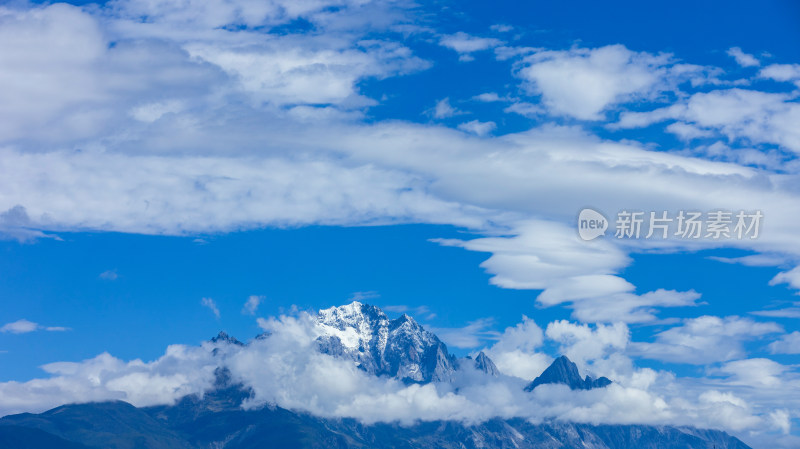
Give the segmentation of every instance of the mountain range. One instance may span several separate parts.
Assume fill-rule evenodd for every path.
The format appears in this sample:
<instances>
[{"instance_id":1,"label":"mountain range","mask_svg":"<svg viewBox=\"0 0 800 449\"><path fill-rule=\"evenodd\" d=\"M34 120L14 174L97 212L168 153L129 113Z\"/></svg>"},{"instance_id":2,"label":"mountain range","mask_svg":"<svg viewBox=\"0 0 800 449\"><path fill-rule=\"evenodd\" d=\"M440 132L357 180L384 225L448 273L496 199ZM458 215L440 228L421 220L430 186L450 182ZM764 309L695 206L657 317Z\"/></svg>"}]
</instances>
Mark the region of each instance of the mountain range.
<instances>
[{"instance_id":1,"label":"mountain range","mask_svg":"<svg viewBox=\"0 0 800 449\"><path fill-rule=\"evenodd\" d=\"M428 421L407 425L392 423L364 424L350 418L324 418L271 405L253 409L241 408L242 403L254 394L250 388L233 380L228 369L217 368L215 385L202 395L188 395L171 405L138 408L121 401L64 405L40 414L24 413L0 418L0 449L239 449L262 448L441 448L664 449L748 449L747 445L722 431L673 426L623 425L596 425L554 421L536 424L524 419L493 419L473 425L452 421ZM482 351L474 357L458 358L451 354L443 342L406 314L392 320L378 307L355 302L348 305L323 310L315 317L320 333L315 342L318 351L328 355L349 360L369 375L394 377L408 384L452 381L459 371L471 366L487 376L503 376L490 358ZM542 384L563 384L578 390L607 387L612 382L606 378L580 377L577 366L563 355L523 390L530 391ZM218 345L241 348L246 345L223 332L211 340ZM269 334L262 334L259 339L269 338Z\"/></svg>"}]
</instances>

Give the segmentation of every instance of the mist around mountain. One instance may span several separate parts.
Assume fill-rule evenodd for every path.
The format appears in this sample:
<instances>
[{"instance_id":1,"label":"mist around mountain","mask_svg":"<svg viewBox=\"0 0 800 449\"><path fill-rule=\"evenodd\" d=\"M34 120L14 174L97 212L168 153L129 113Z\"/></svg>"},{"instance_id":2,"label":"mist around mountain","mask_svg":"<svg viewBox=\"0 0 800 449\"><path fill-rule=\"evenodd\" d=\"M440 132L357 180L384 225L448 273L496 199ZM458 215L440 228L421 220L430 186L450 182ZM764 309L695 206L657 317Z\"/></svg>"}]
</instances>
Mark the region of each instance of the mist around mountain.
<instances>
[{"instance_id":1,"label":"mist around mountain","mask_svg":"<svg viewBox=\"0 0 800 449\"><path fill-rule=\"evenodd\" d=\"M746 449L746 444L720 430L700 430L686 423L658 419L659 415L641 416L641 423L631 423L625 401L630 391L606 378L581 377L576 363L561 355L534 380L505 375L484 351L460 359L449 352L445 343L406 314L392 320L376 306L354 303L294 317L283 317L262 323L266 331L246 344L223 332L197 348L169 347L158 376L144 377L141 365L113 385L120 389L134 382L148 381L150 389L136 390L138 406L119 400L63 405L39 414L21 413L0 418L0 448L30 448L231 449L264 447L309 448L509 448L684 449ZM95 367L92 375L103 376L102 360Z\"/></svg>"}]
</instances>

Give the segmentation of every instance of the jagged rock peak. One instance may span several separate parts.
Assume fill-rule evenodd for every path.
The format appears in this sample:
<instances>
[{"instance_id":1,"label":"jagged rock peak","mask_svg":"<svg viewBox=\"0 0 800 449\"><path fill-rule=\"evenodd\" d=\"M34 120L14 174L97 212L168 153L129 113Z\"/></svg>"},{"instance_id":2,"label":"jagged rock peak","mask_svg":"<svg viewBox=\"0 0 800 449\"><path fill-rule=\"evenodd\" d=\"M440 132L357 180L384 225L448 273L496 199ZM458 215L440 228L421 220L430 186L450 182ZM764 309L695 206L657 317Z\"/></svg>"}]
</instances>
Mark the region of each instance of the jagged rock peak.
<instances>
[{"instance_id":1,"label":"jagged rock peak","mask_svg":"<svg viewBox=\"0 0 800 449\"><path fill-rule=\"evenodd\" d=\"M538 386L542 384L564 384L570 387L570 389L589 390L595 388L602 388L612 383L608 378L602 377L595 379L587 375L585 378L581 378L576 364L565 356L561 356L554 361L543 373L532 381L524 390L531 391Z\"/></svg>"},{"instance_id":2,"label":"jagged rock peak","mask_svg":"<svg viewBox=\"0 0 800 449\"><path fill-rule=\"evenodd\" d=\"M446 345L433 334L427 331L411 317L405 314L394 320L389 320L386 314L378 307L356 301L346 305L320 310L316 321L322 335L316 340L320 351L335 356L351 359L362 369L371 374L391 376L409 382L452 381L456 360L447 350Z\"/></svg>"},{"instance_id":3,"label":"jagged rock peak","mask_svg":"<svg viewBox=\"0 0 800 449\"><path fill-rule=\"evenodd\" d=\"M499 376L499 370L490 358L482 351L475 357L475 368L483 372L492 376Z\"/></svg>"},{"instance_id":4,"label":"jagged rock peak","mask_svg":"<svg viewBox=\"0 0 800 449\"><path fill-rule=\"evenodd\" d=\"M222 331L220 331L217 336L216 336L210 340L213 343L226 343L233 344L239 346L244 346L244 343Z\"/></svg>"}]
</instances>

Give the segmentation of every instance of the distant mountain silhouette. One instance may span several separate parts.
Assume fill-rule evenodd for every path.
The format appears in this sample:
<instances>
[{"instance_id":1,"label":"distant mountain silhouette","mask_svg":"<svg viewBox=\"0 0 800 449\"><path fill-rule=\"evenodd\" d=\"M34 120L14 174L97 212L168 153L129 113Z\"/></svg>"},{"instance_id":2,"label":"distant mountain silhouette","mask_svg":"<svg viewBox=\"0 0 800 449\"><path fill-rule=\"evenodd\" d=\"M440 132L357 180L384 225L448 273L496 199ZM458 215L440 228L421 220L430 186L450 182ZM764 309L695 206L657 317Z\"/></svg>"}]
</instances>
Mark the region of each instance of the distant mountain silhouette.
<instances>
[{"instance_id":1,"label":"distant mountain silhouette","mask_svg":"<svg viewBox=\"0 0 800 449\"><path fill-rule=\"evenodd\" d=\"M554 361L543 373L532 381L524 390L531 391L538 386L544 384L564 384L575 390L587 390L606 387L612 383L608 378L602 377L595 379L587 375L585 378L581 378L577 367L575 363L565 356L561 356Z\"/></svg>"},{"instance_id":2,"label":"distant mountain silhouette","mask_svg":"<svg viewBox=\"0 0 800 449\"><path fill-rule=\"evenodd\" d=\"M579 449L751 449L739 440L721 431L668 426L622 425L596 425L561 422L534 424L524 419L493 419L478 425L467 425L451 421L422 422L411 426L385 424L364 425L353 419L325 419L276 407L245 410L232 404L247 393L231 388L213 397L188 397L173 406L136 408L122 401L63 406L39 415L26 414L8 416L0 419L0 441L24 442L20 445L0 445L4 449L257 449L264 448L287 449L347 449L457 449L498 448L539 449L544 448Z\"/></svg>"}]
</instances>

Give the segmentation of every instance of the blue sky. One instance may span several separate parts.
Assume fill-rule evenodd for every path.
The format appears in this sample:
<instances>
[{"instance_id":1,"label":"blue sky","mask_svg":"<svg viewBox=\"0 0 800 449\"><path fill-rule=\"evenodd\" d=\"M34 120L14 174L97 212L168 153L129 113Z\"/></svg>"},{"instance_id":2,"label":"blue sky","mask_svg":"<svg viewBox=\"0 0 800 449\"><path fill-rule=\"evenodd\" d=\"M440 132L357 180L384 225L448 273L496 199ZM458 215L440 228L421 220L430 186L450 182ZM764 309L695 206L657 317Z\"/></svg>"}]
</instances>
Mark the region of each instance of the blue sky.
<instances>
[{"instance_id":1,"label":"blue sky","mask_svg":"<svg viewBox=\"0 0 800 449\"><path fill-rule=\"evenodd\" d=\"M483 349L524 377L565 352L591 373L616 376L624 387L713 408L707 425L731 431L759 447L796 447L800 438L800 326L800 235L798 231L800 127L800 6L795 2L672 2L660 6L635 2L436 2L321 0L317 2L187 1L181 8L168 1L119 0L102 3L11 2L0 8L0 118L0 367L0 393L22 405L1 412L42 409L51 403L28 391L41 379L69 383L46 364L88 361L105 352L125 363L159 360L168 344L197 345L223 329L246 341L264 330L264 318L316 310L358 299L384 307L392 316L406 311L441 336L459 356ZM764 214L758 239L615 239L613 221L622 210L653 211L759 211ZM587 242L578 237L576 217L586 207L599 211L613 224L606 236ZM662 384L659 390L640 381L652 375ZM515 339L517 325L528 340Z\"/></svg>"}]
</instances>

